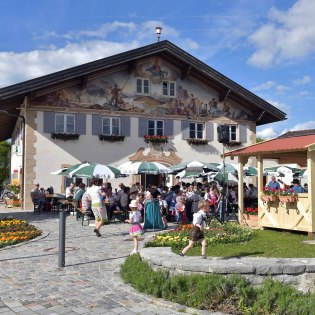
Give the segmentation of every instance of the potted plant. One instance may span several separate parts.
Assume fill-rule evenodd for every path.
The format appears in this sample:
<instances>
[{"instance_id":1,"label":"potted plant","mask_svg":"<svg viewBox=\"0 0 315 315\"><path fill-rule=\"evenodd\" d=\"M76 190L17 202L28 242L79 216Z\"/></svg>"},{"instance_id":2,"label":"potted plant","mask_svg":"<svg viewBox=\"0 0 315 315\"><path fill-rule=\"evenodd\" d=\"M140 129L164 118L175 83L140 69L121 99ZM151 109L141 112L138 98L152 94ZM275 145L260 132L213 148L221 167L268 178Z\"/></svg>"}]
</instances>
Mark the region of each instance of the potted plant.
<instances>
[{"instance_id":1,"label":"potted plant","mask_svg":"<svg viewBox=\"0 0 315 315\"><path fill-rule=\"evenodd\" d=\"M168 138L167 136L163 136L157 135L159 136L149 135L145 135L144 137L144 141L147 143L166 143L168 142Z\"/></svg>"},{"instance_id":2,"label":"potted plant","mask_svg":"<svg viewBox=\"0 0 315 315\"><path fill-rule=\"evenodd\" d=\"M249 220L255 220L255 222L258 218L258 208L248 207L246 209L245 207L244 214L246 219Z\"/></svg>"},{"instance_id":3,"label":"potted plant","mask_svg":"<svg viewBox=\"0 0 315 315\"><path fill-rule=\"evenodd\" d=\"M52 133L51 136L52 139L60 139L65 141L68 140L78 140L80 136L79 134L57 133Z\"/></svg>"},{"instance_id":4,"label":"potted plant","mask_svg":"<svg viewBox=\"0 0 315 315\"><path fill-rule=\"evenodd\" d=\"M282 202L295 202L296 200L296 194L294 193L294 189L290 188L291 189L281 189L279 192L279 201Z\"/></svg>"},{"instance_id":5,"label":"potted plant","mask_svg":"<svg viewBox=\"0 0 315 315\"><path fill-rule=\"evenodd\" d=\"M101 134L97 137L99 137L99 140L104 141L114 142L117 141L124 141L125 137L126 136L116 135L105 135Z\"/></svg>"},{"instance_id":6,"label":"potted plant","mask_svg":"<svg viewBox=\"0 0 315 315\"><path fill-rule=\"evenodd\" d=\"M187 139L186 139L188 144L193 145L204 145L208 144L208 140L207 139L193 138L189 138Z\"/></svg>"},{"instance_id":7,"label":"potted plant","mask_svg":"<svg viewBox=\"0 0 315 315\"><path fill-rule=\"evenodd\" d=\"M278 198L278 190L276 189L271 189L267 187L268 188L265 188L262 192L261 199L264 201L268 201L273 202L277 200Z\"/></svg>"},{"instance_id":8,"label":"potted plant","mask_svg":"<svg viewBox=\"0 0 315 315\"><path fill-rule=\"evenodd\" d=\"M226 145L231 147L236 146L240 146L242 143L239 141L231 140L227 142Z\"/></svg>"}]
</instances>

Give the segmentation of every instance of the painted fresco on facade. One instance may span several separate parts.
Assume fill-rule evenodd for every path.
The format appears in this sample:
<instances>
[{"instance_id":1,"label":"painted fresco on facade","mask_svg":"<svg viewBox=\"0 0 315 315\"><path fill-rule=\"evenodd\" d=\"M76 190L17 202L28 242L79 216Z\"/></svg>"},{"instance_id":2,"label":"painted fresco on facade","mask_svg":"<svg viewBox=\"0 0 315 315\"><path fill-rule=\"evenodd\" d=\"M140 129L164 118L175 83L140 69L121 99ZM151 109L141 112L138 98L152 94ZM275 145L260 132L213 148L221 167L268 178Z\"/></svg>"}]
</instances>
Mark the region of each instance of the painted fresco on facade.
<instances>
[{"instance_id":1,"label":"painted fresco on facade","mask_svg":"<svg viewBox=\"0 0 315 315\"><path fill-rule=\"evenodd\" d=\"M102 76L89 80L83 89L79 85L62 89L42 96L34 100L33 106L44 106L79 109L104 110L115 112L123 111L125 112L142 113L153 116L180 115L190 118L198 117L213 118L225 117L233 119L237 119L250 120L251 118L244 112L228 101L224 102L218 102L218 96L188 79L181 80L181 75L179 71L169 66L162 59L155 58L137 65L132 73L128 73L127 70ZM175 88L175 96L164 96L162 92L162 83L167 84L171 81ZM149 81L149 93L137 93L137 79Z\"/></svg>"}]
</instances>

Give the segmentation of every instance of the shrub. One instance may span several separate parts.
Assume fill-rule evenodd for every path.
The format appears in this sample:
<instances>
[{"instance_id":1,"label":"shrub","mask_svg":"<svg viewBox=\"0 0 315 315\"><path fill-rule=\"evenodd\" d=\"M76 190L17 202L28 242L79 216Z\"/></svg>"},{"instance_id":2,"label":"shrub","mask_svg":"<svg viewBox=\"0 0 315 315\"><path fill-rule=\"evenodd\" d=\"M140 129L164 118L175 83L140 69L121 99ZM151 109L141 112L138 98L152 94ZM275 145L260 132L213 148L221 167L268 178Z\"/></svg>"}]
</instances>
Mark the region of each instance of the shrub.
<instances>
[{"instance_id":1,"label":"shrub","mask_svg":"<svg viewBox=\"0 0 315 315\"><path fill-rule=\"evenodd\" d=\"M140 255L132 255L127 258L121 268L120 274L125 282L130 284L139 291L177 303L191 307L211 311L218 311L231 314L266 315L282 314L291 315L309 315L314 314L315 304L315 295L310 293L304 295L291 287L269 279L265 280L261 288L256 289L252 286L243 278L237 275L225 277L225 276L212 274L206 275L178 275L172 276L167 272L158 271L153 271L147 262L142 260Z\"/></svg>"}]
</instances>

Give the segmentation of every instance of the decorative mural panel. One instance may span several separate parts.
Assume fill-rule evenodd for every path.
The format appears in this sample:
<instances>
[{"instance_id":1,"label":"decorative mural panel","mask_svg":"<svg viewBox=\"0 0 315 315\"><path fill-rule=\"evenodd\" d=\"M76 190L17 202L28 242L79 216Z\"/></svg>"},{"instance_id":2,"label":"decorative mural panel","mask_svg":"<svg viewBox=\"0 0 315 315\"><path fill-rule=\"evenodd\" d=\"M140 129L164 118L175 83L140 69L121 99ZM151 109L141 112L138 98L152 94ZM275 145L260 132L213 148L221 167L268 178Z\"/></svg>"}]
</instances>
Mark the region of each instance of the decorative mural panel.
<instances>
[{"instance_id":1,"label":"decorative mural panel","mask_svg":"<svg viewBox=\"0 0 315 315\"><path fill-rule=\"evenodd\" d=\"M240 119L245 120L254 120L249 115L235 106L230 104L229 101L218 103L218 96L201 86L187 78L182 81L180 71L174 68L159 58L152 58L152 59L140 62L131 74L126 70L120 71L88 80L85 88L81 89L79 85L62 89L37 98L33 101L33 106L47 106L78 109L105 110L113 112L125 112L142 113L146 115L154 116L177 115L192 118L202 117L207 118L213 118L226 117L236 120ZM136 92L144 90L142 94ZM141 84L144 85L142 90Z\"/></svg>"}]
</instances>

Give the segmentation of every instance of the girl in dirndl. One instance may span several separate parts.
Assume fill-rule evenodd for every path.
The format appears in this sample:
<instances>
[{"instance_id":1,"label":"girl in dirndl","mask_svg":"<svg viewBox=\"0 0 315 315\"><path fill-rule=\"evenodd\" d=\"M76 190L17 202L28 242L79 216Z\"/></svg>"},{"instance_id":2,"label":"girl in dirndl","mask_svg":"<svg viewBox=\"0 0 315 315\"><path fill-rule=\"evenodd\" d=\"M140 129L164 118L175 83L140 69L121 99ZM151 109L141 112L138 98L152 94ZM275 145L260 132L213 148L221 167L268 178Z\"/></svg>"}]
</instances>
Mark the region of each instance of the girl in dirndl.
<instances>
[{"instance_id":1,"label":"girl in dirndl","mask_svg":"<svg viewBox=\"0 0 315 315\"><path fill-rule=\"evenodd\" d=\"M138 237L144 234L143 229L140 223L141 221L141 212L137 209L138 205L138 204L137 200L132 200L130 204L129 205L130 211L129 215L129 219L124 221L131 224L130 230L130 234L133 238L134 242L134 248L131 253L132 254L137 254L138 252L139 241Z\"/></svg>"}]
</instances>

